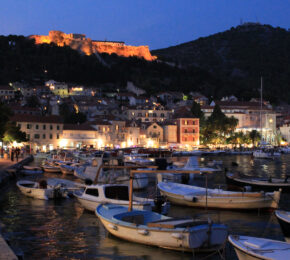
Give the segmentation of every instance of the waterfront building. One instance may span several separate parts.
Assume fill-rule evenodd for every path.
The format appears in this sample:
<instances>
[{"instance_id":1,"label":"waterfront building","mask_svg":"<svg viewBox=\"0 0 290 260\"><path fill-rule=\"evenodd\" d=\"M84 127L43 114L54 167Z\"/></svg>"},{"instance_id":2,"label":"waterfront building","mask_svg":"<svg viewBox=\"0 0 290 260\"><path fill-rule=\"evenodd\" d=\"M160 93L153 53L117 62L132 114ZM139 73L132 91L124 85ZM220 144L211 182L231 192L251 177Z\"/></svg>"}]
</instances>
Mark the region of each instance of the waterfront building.
<instances>
[{"instance_id":1,"label":"waterfront building","mask_svg":"<svg viewBox=\"0 0 290 260\"><path fill-rule=\"evenodd\" d=\"M233 117L238 119L238 125L236 131L248 132L254 130L256 130L262 133L262 139L267 142L272 143L274 142L276 130L276 112L268 105L262 104L262 108L260 103L255 101L250 102L234 101L214 101L208 106L202 106L202 110L206 116L204 117L209 117L213 111L214 107L216 104L220 106L221 110L225 115L229 117L233 116Z\"/></svg>"},{"instance_id":2,"label":"waterfront building","mask_svg":"<svg viewBox=\"0 0 290 260\"><path fill-rule=\"evenodd\" d=\"M10 120L15 122L21 128L19 129L27 134L28 143L33 151L41 150L44 151L52 150L61 147L61 143L63 130L63 122L60 116L45 116L33 115L15 114Z\"/></svg>"}]
</instances>

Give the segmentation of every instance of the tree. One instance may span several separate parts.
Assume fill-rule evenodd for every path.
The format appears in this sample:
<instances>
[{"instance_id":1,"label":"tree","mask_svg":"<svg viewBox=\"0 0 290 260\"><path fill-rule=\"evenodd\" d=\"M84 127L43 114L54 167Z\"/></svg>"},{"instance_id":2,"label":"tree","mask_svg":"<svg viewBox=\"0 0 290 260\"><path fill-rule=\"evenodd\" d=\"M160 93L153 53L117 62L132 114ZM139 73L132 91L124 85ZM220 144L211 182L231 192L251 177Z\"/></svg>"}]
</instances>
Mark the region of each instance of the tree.
<instances>
[{"instance_id":1,"label":"tree","mask_svg":"<svg viewBox=\"0 0 290 260\"><path fill-rule=\"evenodd\" d=\"M2 140L4 136L4 134L6 130L5 125L6 127L7 122L9 121L9 117L12 116L13 113L12 112L5 104L0 103L0 139Z\"/></svg>"},{"instance_id":2,"label":"tree","mask_svg":"<svg viewBox=\"0 0 290 260\"><path fill-rule=\"evenodd\" d=\"M249 132L249 136L252 141L253 146L254 146L258 143L257 142L261 140L261 134L256 130L251 130L253 131Z\"/></svg>"},{"instance_id":3,"label":"tree","mask_svg":"<svg viewBox=\"0 0 290 260\"><path fill-rule=\"evenodd\" d=\"M10 121L6 123L5 127L5 131L3 141L6 142L11 143L14 141L18 142L18 143L27 141L26 134L26 133L21 131L19 126L17 126L15 122L12 122Z\"/></svg>"},{"instance_id":4,"label":"tree","mask_svg":"<svg viewBox=\"0 0 290 260\"><path fill-rule=\"evenodd\" d=\"M191 111L192 113L195 118L199 118L200 120L200 125L202 121L203 123L205 119L205 117L203 111L202 112L200 104L194 101L193 102L193 106L192 104Z\"/></svg>"},{"instance_id":5,"label":"tree","mask_svg":"<svg viewBox=\"0 0 290 260\"><path fill-rule=\"evenodd\" d=\"M35 95L28 97L26 99L27 106L32 108L36 108L40 106L40 103L37 97L38 96L33 96Z\"/></svg>"},{"instance_id":6,"label":"tree","mask_svg":"<svg viewBox=\"0 0 290 260\"><path fill-rule=\"evenodd\" d=\"M201 133L203 143L209 143L220 144L225 142L227 137L232 134L233 134L238 123L238 119L237 119L233 117L228 117L223 113L218 105L215 105L213 112L208 118L205 123L204 129L202 131L202 135Z\"/></svg>"}]
</instances>

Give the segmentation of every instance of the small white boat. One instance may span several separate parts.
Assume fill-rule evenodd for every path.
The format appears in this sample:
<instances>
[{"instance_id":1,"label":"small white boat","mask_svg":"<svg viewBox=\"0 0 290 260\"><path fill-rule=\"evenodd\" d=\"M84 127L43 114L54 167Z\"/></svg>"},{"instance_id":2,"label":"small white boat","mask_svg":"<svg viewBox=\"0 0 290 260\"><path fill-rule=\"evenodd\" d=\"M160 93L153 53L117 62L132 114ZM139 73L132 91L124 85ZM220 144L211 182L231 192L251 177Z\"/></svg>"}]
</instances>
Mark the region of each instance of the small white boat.
<instances>
[{"instance_id":1,"label":"small white boat","mask_svg":"<svg viewBox=\"0 0 290 260\"><path fill-rule=\"evenodd\" d=\"M108 203L129 206L129 190L127 185L104 184L102 185L91 185L86 187L84 191L74 191L74 195L83 207L88 210L95 212L98 205L104 203ZM136 209L140 209L151 210L154 205L154 203L152 199L143 198L135 196L133 196L133 207Z\"/></svg>"},{"instance_id":2,"label":"small white boat","mask_svg":"<svg viewBox=\"0 0 290 260\"><path fill-rule=\"evenodd\" d=\"M37 182L25 180L21 180L16 183L17 186L23 194L29 197L46 200L50 199L61 198L66 197L65 190L60 187L48 185L47 182Z\"/></svg>"},{"instance_id":3,"label":"small white boat","mask_svg":"<svg viewBox=\"0 0 290 260\"><path fill-rule=\"evenodd\" d=\"M22 193L29 197L33 197L34 198L48 200L48 199L63 198L67 198L72 192L76 190L82 189L86 186L83 184L79 183L68 180L56 178L47 178L49 179L38 181L40 182L25 180L21 180L16 183L16 184Z\"/></svg>"},{"instance_id":4,"label":"small white boat","mask_svg":"<svg viewBox=\"0 0 290 260\"><path fill-rule=\"evenodd\" d=\"M273 151L268 150L270 151L264 150L257 150L253 152L253 156L254 158L267 159L273 159L277 157L279 157L282 155L280 154L282 153L278 152L271 150Z\"/></svg>"},{"instance_id":5,"label":"small white boat","mask_svg":"<svg viewBox=\"0 0 290 260\"><path fill-rule=\"evenodd\" d=\"M208 189L200 187L187 185L184 184L159 182L158 187L162 195L166 196L168 200L174 204L189 206L194 207L205 207L207 203L207 208L232 209L255 209L270 208L274 209L278 208L279 201L280 199L281 191L277 191L269 193L259 192L243 192L225 191L221 189Z\"/></svg>"},{"instance_id":6,"label":"small white boat","mask_svg":"<svg viewBox=\"0 0 290 260\"><path fill-rule=\"evenodd\" d=\"M228 232L226 226L222 224L214 224L208 221L196 220L191 218L187 219L177 219L165 216L151 211L141 210L133 210L129 212L127 207L111 204L106 204L97 206L96 214L108 232L115 236L128 241L148 245L174 250L196 252L207 252L216 251L224 247Z\"/></svg>"},{"instance_id":7,"label":"small white boat","mask_svg":"<svg viewBox=\"0 0 290 260\"><path fill-rule=\"evenodd\" d=\"M245 236L229 235L228 239L234 248L239 260L255 260L259 259L272 260L283 260L290 259L290 244L285 242L280 241L261 238Z\"/></svg>"},{"instance_id":8,"label":"small white boat","mask_svg":"<svg viewBox=\"0 0 290 260\"><path fill-rule=\"evenodd\" d=\"M276 209L275 214L278 220L281 227L282 231L284 235L285 240L289 243L290 243L290 211L277 210Z\"/></svg>"}]
</instances>

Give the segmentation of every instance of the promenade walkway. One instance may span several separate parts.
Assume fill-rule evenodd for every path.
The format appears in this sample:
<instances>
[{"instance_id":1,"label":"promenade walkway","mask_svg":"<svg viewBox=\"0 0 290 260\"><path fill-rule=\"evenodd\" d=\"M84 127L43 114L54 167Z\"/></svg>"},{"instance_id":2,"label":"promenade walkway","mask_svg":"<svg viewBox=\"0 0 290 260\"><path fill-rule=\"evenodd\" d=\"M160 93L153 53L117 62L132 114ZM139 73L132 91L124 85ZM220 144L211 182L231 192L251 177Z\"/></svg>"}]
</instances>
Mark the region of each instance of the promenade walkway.
<instances>
[{"instance_id":1,"label":"promenade walkway","mask_svg":"<svg viewBox=\"0 0 290 260\"><path fill-rule=\"evenodd\" d=\"M8 167L16 163L18 163L14 160L15 161L12 161L9 159L0 158L0 170L3 170ZM19 161L23 159L21 157L21 159Z\"/></svg>"}]
</instances>

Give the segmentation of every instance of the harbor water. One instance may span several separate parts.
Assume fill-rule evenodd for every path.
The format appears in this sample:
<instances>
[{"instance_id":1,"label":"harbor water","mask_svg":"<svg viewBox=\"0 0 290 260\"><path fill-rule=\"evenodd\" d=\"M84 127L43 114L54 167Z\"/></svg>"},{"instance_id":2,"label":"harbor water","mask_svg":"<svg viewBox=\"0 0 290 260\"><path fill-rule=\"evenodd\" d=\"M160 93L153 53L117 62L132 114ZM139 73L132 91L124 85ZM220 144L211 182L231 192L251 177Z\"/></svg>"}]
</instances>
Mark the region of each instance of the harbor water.
<instances>
[{"instance_id":1,"label":"harbor water","mask_svg":"<svg viewBox=\"0 0 290 260\"><path fill-rule=\"evenodd\" d=\"M55 201L44 201L26 197L21 194L13 182L7 187L1 190L0 201L0 220L3 225L1 229L3 235L8 241L13 250L24 259L142 259L150 260L165 259L169 260L182 259L192 259L193 255L189 253L178 252L127 242L109 235L96 216L92 213L85 211L74 198ZM168 215L178 217L206 216L210 215L212 219L228 225L230 234L236 234L284 240L280 227L273 213L262 211L250 211L208 210L182 207L171 205ZM201 165L213 160L223 161L223 166L230 171L238 171L248 176L275 177L285 177L290 171L290 155L282 155L280 159L272 160L254 159L248 155L223 155L219 156L210 156L199 158ZM209 187L225 186L224 172L218 172L209 177ZM280 207L286 210L290 210L290 194L282 194ZM237 259L232 247L227 244L226 259ZM186 161L187 157L178 157L169 159L181 161ZM63 175L45 174L44 176L61 178ZM143 193L152 196L154 188ZM206 256L195 255L195 259L201 259ZM204 180L197 180L199 185L204 185ZM208 259L220 259L218 254ZM238 166L233 166L232 162L236 162ZM40 164L36 160L33 164Z\"/></svg>"}]
</instances>

